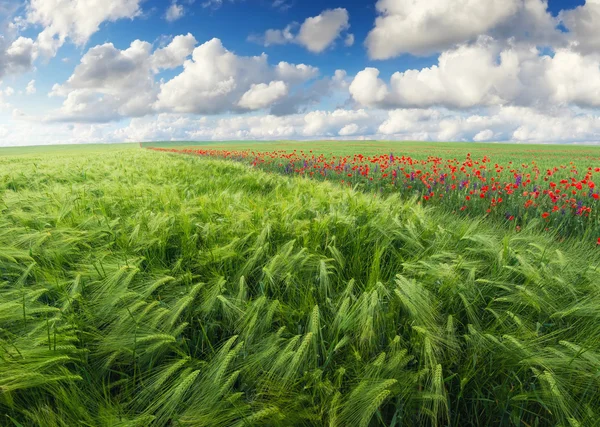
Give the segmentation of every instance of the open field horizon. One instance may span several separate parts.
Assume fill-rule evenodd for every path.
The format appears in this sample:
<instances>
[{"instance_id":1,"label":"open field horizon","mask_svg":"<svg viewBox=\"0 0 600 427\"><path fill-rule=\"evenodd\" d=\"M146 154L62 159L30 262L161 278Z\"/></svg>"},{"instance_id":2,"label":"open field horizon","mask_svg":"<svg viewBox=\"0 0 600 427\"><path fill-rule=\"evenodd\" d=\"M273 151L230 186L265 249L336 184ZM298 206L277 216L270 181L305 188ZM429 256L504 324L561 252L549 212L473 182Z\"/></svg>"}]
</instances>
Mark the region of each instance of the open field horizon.
<instances>
[{"instance_id":1,"label":"open field horizon","mask_svg":"<svg viewBox=\"0 0 600 427\"><path fill-rule=\"evenodd\" d=\"M589 151L592 155L597 151L600 158L600 142L583 144L549 143L529 143L504 141L500 142L426 141L354 140L333 140L322 139L318 140L239 140L217 141L160 141L126 142L87 143L71 144L50 144L11 146L0 146L0 155L6 155L51 152L87 150L110 149L121 146L130 148L139 147L147 148L151 147L168 148L208 147L215 149L222 149L268 151L294 149L311 150L319 150L324 154L344 151L361 152L365 154L379 154L395 150L400 153L407 149L406 153L414 154L421 147L423 152L431 153L440 149L444 153L452 151L463 152L489 150L503 150L507 148L515 150L515 154L533 154L535 149L547 152Z\"/></svg>"}]
</instances>

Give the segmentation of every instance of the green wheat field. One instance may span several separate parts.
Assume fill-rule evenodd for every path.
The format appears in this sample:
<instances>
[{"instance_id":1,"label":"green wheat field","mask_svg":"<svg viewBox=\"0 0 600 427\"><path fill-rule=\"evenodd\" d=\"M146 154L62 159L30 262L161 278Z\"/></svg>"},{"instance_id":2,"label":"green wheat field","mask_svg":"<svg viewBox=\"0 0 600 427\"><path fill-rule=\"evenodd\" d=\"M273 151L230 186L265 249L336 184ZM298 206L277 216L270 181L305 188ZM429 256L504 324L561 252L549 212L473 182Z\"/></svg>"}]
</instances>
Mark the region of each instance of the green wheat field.
<instances>
[{"instance_id":1,"label":"green wheat field","mask_svg":"<svg viewBox=\"0 0 600 427\"><path fill-rule=\"evenodd\" d=\"M330 182L268 172L237 162L147 150L135 145L0 148L0 426L139 426L374 426L596 426L600 416L600 249L577 236L561 241L533 226L517 231L493 220L452 216L445 210L394 194L376 197L370 192ZM381 153L450 157L491 155L494 160L530 161L534 157L551 164L600 155L600 148L526 145L339 142L291 143L227 142L208 146L232 149L302 149L336 154ZM163 143L159 147L194 146L186 143Z\"/></svg>"}]
</instances>

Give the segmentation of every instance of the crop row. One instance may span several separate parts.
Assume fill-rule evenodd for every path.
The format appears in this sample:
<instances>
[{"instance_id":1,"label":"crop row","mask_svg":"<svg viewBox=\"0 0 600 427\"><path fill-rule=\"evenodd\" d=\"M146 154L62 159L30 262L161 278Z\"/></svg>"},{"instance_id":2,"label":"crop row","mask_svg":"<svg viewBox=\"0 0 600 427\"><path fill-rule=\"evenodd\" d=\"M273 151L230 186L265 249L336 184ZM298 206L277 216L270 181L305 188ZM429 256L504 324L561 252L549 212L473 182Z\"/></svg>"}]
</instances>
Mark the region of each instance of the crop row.
<instances>
[{"instance_id":1,"label":"crop row","mask_svg":"<svg viewBox=\"0 0 600 427\"><path fill-rule=\"evenodd\" d=\"M419 197L422 204L443 206L451 213L466 216L488 217L508 223L518 230L536 218L545 231L555 232L559 238L574 236L600 241L600 217L598 213L600 194L595 182L600 174L600 167L593 167L594 160L572 162L556 165L546 165L543 159L526 162L509 162L502 164L493 161L490 157L474 158L469 154L463 159L430 156L420 159L402 155L387 154L376 156L366 156L359 154L340 156L330 156L301 151L288 152L281 150L272 152L152 148L157 151L176 152L214 158L237 160L268 171L291 175L300 175L321 180L329 180L381 194L398 193L405 197Z\"/></svg>"}]
</instances>

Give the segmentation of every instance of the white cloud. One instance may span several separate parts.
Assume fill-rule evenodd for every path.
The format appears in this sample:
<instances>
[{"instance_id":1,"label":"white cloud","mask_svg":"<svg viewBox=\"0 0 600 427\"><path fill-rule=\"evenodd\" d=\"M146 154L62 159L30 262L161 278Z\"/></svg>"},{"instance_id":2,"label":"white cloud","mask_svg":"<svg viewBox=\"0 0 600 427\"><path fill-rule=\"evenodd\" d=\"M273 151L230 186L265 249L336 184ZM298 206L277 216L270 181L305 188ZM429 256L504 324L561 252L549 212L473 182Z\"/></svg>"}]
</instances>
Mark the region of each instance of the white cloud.
<instances>
[{"instance_id":1,"label":"white cloud","mask_svg":"<svg viewBox=\"0 0 600 427\"><path fill-rule=\"evenodd\" d=\"M19 36L26 27L20 17L15 16L16 11L20 8L19 2L6 1L0 0L0 82L5 75L18 74L30 71L33 67L33 63L37 57L37 53L34 47L34 41L30 38Z\"/></svg>"},{"instance_id":2,"label":"white cloud","mask_svg":"<svg viewBox=\"0 0 600 427\"><path fill-rule=\"evenodd\" d=\"M379 74L379 70L375 68L370 67L358 72L349 87L350 94L359 104L370 107L377 106L384 106L384 102L389 95L389 91L384 81L378 78Z\"/></svg>"},{"instance_id":3,"label":"white cloud","mask_svg":"<svg viewBox=\"0 0 600 427\"><path fill-rule=\"evenodd\" d=\"M442 112L432 109L399 109L388 112L388 118L378 127L378 133L385 135L404 135L416 132L422 132L426 130L430 131L430 129L438 123L442 116Z\"/></svg>"},{"instance_id":4,"label":"white cloud","mask_svg":"<svg viewBox=\"0 0 600 427\"><path fill-rule=\"evenodd\" d=\"M587 111L576 112L572 109L561 108L551 112L543 113L532 108L511 106L487 109L477 114L468 115L441 109L402 109L390 111L386 120L379 126L378 133L380 137L403 140L404 139L447 141L491 140L546 143L551 142L571 142L598 141L600 137L600 116L593 112Z\"/></svg>"},{"instance_id":5,"label":"white cloud","mask_svg":"<svg viewBox=\"0 0 600 427\"><path fill-rule=\"evenodd\" d=\"M281 62L274 66L269 65L266 54L254 57L239 56L225 49L217 38L194 48L196 41L192 34L176 36L168 45L153 52L151 44L138 40L134 41L128 49L120 50L110 43L93 47L82 58L80 63L66 82L53 88L51 95L65 97L62 108L50 116L52 120L87 122L103 122L117 120L128 117L138 117L157 112L216 114L231 112L242 112L270 107L276 110L276 114L291 114L297 112L300 105L307 105L342 84L330 79L319 80L313 84L315 91L300 86L304 83L317 77L319 69L303 64L298 65ZM183 70L170 80L157 82L157 74L163 70L182 66Z\"/></svg>"},{"instance_id":6,"label":"white cloud","mask_svg":"<svg viewBox=\"0 0 600 427\"><path fill-rule=\"evenodd\" d=\"M48 57L54 56L57 50L68 38L78 45L84 45L92 35L98 31L101 24L106 21L114 21L126 18L133 19L141 13L140 6L141 0L31 0L27 7L27 22L34 24L40 24L46 28L38 35L37 42L39 52Z\"/></svg>"},{"instance_id":7,"label":"white cloud","mask_svg":"<svg viewBox=\"0 0 600 427\"><path fill-rule=\"evenodd\" d=\"M345 126L340 130L338 134L341 136L348 136L357 134L359 131L359 127L356 123L352 123Z\"/></svg>"},{"instance_id":8,"label":"white cloud","mask_svg":"<svg viewBox=\"0 0 600 427\"><path fill-rule=\"evenodd\" d=\"M600 0L587 0L585 4L574 9L562 11L559 15L559 18L570 32L569 37L575 49L587 53L600 53L600 33L597 28L600 24Z\"/></svg>"},{"instance_id":9,"label":"white cloud","mask_svg":"<svg viewBox=\"0 0 600 427\"><path fill-rule=\"evenodd\" d=\"M341 34L349 28L349 15L346 9L342 8L324 10L321 14L314 17L307 18L300 26L297 33L294 32L299 25L294 23L287 26L282 30L272 29L267 30L263 36L251 35L248 40L261 42L266 46L281 44L295 43L301 45L311 52L316 53L320 53L331 47ZM352 45L354 39L353 34L348 34L345 39L346 46Z\"/></svg>"},{"instance_id":10,"label":"white cloud","mask_svg":"<svg viewBox=\"0 0 600 427\"><path fill-rule=\"evenodd\" d=\"M5 75L23 73L28 71L33 67L33 63L36 57L36 53L34 47L34 43L32 39L23 37L19 37L15 40L11 42L6 39L1 33L0 36L0 79Z\"/></svg>"},{"instance_id":11,"label":"white cloud","mask_svg":"<svg viewBox=\"0 0 600 427\"><path fill-rule=\"evenodd\" d=\"M494 132L493 131L489 129L485 129L476 134L473 138L473 141L479 142L483 141L487 141L491 140L494 136Z\"/></svg>"},{"instance_id":12,"label":"white cloud","mask_svg":"<svg viewBox=\"0 0 600 427\"><path fill-rule=\"evenodd\" d=\"M349 28L349 15L346 9L342 8L336 8L338 9L326 10L319 15L314 17L307 18L301 26L297 39L298 43L304 46L310 51L316 53L322 52L330 46L340 36L341 32Z\"/></svg>"},{"instance_id":13,"label":"white cloud","mask_svg":"<svg viewBox=\"0 0 600 427\"><path fill-rule=\"evenodd\" d=\"M40 140L35 134L66 141L97 141L171 139L346 139L367 137L388 139L563 142L600 140L600 37L595 29L600 21L600 0L588 0L585 5L551 17L545 0L432 0L426 3L409 0L377 0L378 18L365 43L372 59L390 58L405 53L420 55L440 52L435 65L381 76L377 68L366 68L350 78L342 69L329 76L320 76L318 68L303 64L269 63L267 55L243 56L227 50L217 38L198 46L192 34L176 36L164 47L137 40L124 50L108 43L88 49L68 80L55 86L50 95L64 97L62 107L45 117L51 124L29 115L33 109L22 103L23 113L5 101L15 92L10 88L0 91L0 108L9 112L1 131L8 141ZM4 75L29 72L38 56L53 56L66 39L83 46L104 22L137 17L143 0L106 0L94 7L96 0L30 0L25 20L13 20L8 31L0 28L0 80ZM339 7L278 30L270 30L255 39L266 45L296 43L315 53L327 51L335 44L353 46L355 36L349 32L349 12ZM169 0L173 20L179 17L190 0ZM43 26L36 40L17 36L33 23ZM180 68L172 78L159 74L165 70ZM23 93L35 93L35 80L30 81ZM555 28L560 21L570 31L562 33ZM207 1L215 9L224 1ZM331 111L324 111L324 105L333 106ZM56 132L54 137L43 126Z\"/></svg>"},{"instance_id":14,"label":"white cloud","mask_svg":"<svg viewBox=\"0 0 600 427\"><path fill-rule=\"evenodd\" d=\"M173 38L173 39L166 47L156 50L152 56L152 65L155 70L175 68L182 65L187 57L192 53L197 42L192 34L188 33L187 35L180 35Z\"/></svg>"},{"instance_id":15,"label":"white cloud","mask_svg":"<svg viewBox=\"0 0 600 427\"><path fill-rule=\"evenodd\" d=\"M298 127L302 125L302 116L294 116L280 117L269 115L258 116L248 115L218 119L207 117L196 118L191 116L167 113L163 113L158 115L132 119L128 125L117 130L109 137L117 141L137 141L172 140L215 140L238 139L276 139L292 137L296 134Z\"/></svg>"},{"instance_id":16,"label":"white cloud","mask_svg":"<svg viewBox=\"0 0 600 427\"><path fill-rule=\"evenodd\" d=\"M173 22L181 18L186 14L182 5L178 5L175 1L169 6L165 14L165 19L169 22Z\"/></svg>"},{"instance_id":17,"label":"white cloud","mask_svg":"<svg viewBox=\"0 0 600 427\"><path fill-rule=\"evenodd\" d=\"M302 139L368 139L458 141L485 140L548 143L563 143L593 141L600 141L600 117L597 112L590 110L557 109L551 112L543 113L527 107L495 107L470 114L437 108L421 109L397 109L386 113L375 110L356 110L313 111L308 113L283 116L249 114L224 117L209 116L199 117L193 115L165 113L105 124L84 124L42 123L34 117L24 115L14 116L13 120L2 126L4 136L0 144L9 145L19 145L37 143L74 143L173 140L214 140L251 139L255 140Z\"/></svg>"},{"instance_id":18,"label":"white cloud","mask_svg":"<svg viewBox=\"0 0 600 427\"><path fill-rule=\"evenodd\" d=\"M265 108L280 100L288 94L288 87L286 83L282 81L273 81L268 84L263 83L257 84L252 84L249 90L243 94L238 104L240 107L251 110L255 110Z\"/></svg>"},{"instance_id":19,"label":"white cloud","mask_svg":"<svg viewBox=\"0 0 600 427\"><path fill-rule=\"evenodd\" d=\"M355 41L355 38L353 34L349 33L346 37L344 42L345 46L349 47L353 45Z\"/></svg>"},{"instance_id":20,"label":"white cloud","mask_svg":"<svg viewBox=\"0 0 600 427\"><path fill-rule=\"evenodd\" d=\"M196 118L187 115L169 114L161 114L157 116L132 119L129 125L116 131L112 136L112 140L138 141L178 139L182 140L283 139L346 138L354 133L362 131L375 132L377 123L381 119L378 114L370 114L363 110L356 111L339 109L334 111L314 111L309 113L284 116L264 115L252 115L232 116L224 118L216 118L206 117Z\"/></svg>"},{"instance_id":21,"label":"white cloud","mask_svg":"<svg viewBox=\"0 0 600 427\"><path fill-rule=\"evenodd\" d=\"M367 110L350 110L339 109L332 111L312 111L306 114L304 118L305 124L304 128L301 133L308 137L318 136L333 137L340 134L343 129L347 132L352 129L348 125L362 126L366 129L373 124L373 117Z\"/></svg>"},{"instance_id":22,"label":"white cloud","mask_svg":"<svg viewBox=\"0 0 600 427\"><path fill-rule=\"evenodd\" d=\"M466 41L486 32L516 13L519 0L431 0L420 2L409 0L379 0L376 4L376 8L380 15L376 20L375 27L368 35L366 43L370 56L375 59L387 59L404 53L421 54L429 54L450 47L454 44Z\"/></svg>"},{"instance_id":23,"label":"white cloud","mask_svg":"<svg viewBox=\"0 0 600 427\"><path fill-rule=\"evenodd\" d=\"M443 52L438 59L438 64L428 68L393 73L389 86L378 77L378 69L368 68L359 72L350 86L350 92L355 101L361 105L385 108L443 106L453 108L467 108L500 105L522 105L546 108L550 105L563 105L572 104L591 107L600 106L600 59L596 56L585 56L565 48L557 49L554 56L541 55L537 49L524 44L517 44L507 47L487 37L483 37L475 44L462 46Z\"/></svg>"},{"instance_id":24,"label":"white cloud","mask_svg":"<svg viewBox=\"0 0 600 427\"><path fill-rule=\"evenodd\" d=\"M52 116L53 120L92 122L102 122L149 114L160 90L155 81L155 74L163 69L174 68L182 64L192 51L196 42L193 36L189 35L175 37L169 45L152 53L152 47L149 43L138 40L132 42L128 49L120 50L110 43L93 47L83 57L73 73L63 85L55 85L50 95L61 96L66 98L60 111Z\"/></svg>"},{"instance_id":25,"label":"white cloud","mask_svg":"<svg viewBox=\"0 0 600 427\"><path fill-rule=\"evenodd\" d=\"M265 47L273 45L279 45L283 44L292 43L295 41L295 36L292 32L296 26L291 24L282 30L270 29L267 30L262 41ZM256 41L261 42L261 37L251 36L249 38L250 41Z\"/></svg>"},{"instance_id":26,"label":"white cloud","mask_svg":"<svg viewBox=\"0 0 600 427\"><path fill-rule=\"evenodd\" d=\"M418 2L413 0L377 0L376 7L379 15L376 19L374 28L369 34L365 43L370 57L374 59L387 59L406 53L418 55L427 55L445 50L457 44L474 40L480 35L508 32L507 37L531 39L555 37L557 33L555 29L557 22L547 11L547 2L543 0L431 0Z\"/></svg>"},{"instance_id":27,"label":"white cloud","mask_svg":"<svg viewBox=\"0 0 600 427\"><path fill-rule=\"evenodd\" d=\"M308 85L297 86L293 92L285 98L273 105L270 109L270 113L277 115L285 115L308 111L313 106L317 105L321 100L326 99L330 102L336 102L345 103L348 97L348 90L347 92L348 83L345 70L337 70L332 77L325 77L317 80Z\"/></svg>"},{"instance_id":28,"label":"white cloud","mask_svg":"<svg viewBox=\"0 0 600 427\"><path fill-rule=\"evenodd\" d=\"M282 61L275 67L275 73L278 78L289 82L296 83L300 83L317 77L319 73L318 68L303 64L297 64L299 65L292 64Z\"/></svg>"},{"instance_id":29,"label":"white cloud","mask_svg":"<svg viewBox=\"0 0 600 427\"><path fill-rule=\"evenodd\" d=\"M389 111L385 117L380 112L371 110L343 110L327 111L319 110L304 114L298 114L282 117L270 115L247 115L218 118L182 116L175 114L161 114L157 116L133 119L129 125L117 131L107 139L132 141L169 140L296 139L355 139L359 136L377 139L457 141L485 140L547 143L552 142L567 143L600 139L600 116L590 112L575 113L571 110L560 110L544 114L527 107L502 107L484 111L479 114L463 114L443 109L404 109Z\"/></svg>"},{"instance_id":30,"label":"white cloud","mask_svg":"<svg viewBox=\"0 0 600 427\"><path fill-rule=\"evenodd\" d=\"M112 135L114 131L122 125L110 124L81 124L51 123L41 121L36 117L30 116L14 108L10 119L6 125L0 126L1 130L0 146L46 145L59 144L83 144L92 143L115 142Z\"/></svg>"},{"instance_id":31,"label":"white cloud","mask_svg":"<svg viewBox=\"0 0 600 427\"><path fill-rule=\"evenodd\" d=\"M8 97L13 96L15 92L13 88L9 86L4 91L4 95Z\"/></svg>"},{"instance_id":32,"label":"white cloud","mask_svg":"<svg viewBox=\"0 0 600 427\"><path fill-rule=\"evenodd\" d=\"M31 80L27 85L25 91L27 95L35 94L36 93L35 80Z\"/></svg>"},{"instance_id":33,"label":"white cloud","mask_svg":"<svg viewBox=\"0 0 600 427\"><path fill-rule=\"evenodd\" d=\"M296 65L280 62L275 68L269 65L265 54L252 57L239 56L225 49L219 39L212 39L194 50L191 60L185 61L183 72L161 85L160 91L155 107L160 111L169 111L181 113L214 114L232 111L243 111L239 104L244 94L251 90L252 86L277 81L287 84L298 84L314 77L319 70L302 64ZM265 90L263 85L258 87L261 92L282 95L282 87L280 83ZM270 100L274 102L283 98L279 96ZM259 104L248 102L254 107Z\"/></svg>"}]
</instances>

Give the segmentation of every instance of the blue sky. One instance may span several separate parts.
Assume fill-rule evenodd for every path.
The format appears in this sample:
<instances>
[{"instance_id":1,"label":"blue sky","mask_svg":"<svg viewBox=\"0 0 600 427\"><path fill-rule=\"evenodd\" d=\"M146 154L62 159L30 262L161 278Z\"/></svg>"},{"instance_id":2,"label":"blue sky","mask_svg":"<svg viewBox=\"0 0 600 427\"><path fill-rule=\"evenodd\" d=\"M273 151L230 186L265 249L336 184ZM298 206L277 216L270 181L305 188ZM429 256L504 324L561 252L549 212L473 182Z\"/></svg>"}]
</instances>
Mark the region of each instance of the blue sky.
<instances>
[{"instance_id":1,"label":"blue sky","mask_svg":"<svg viewBox=\"0 0 600 427\"><path fill-rule=\"evenodd\" d=\"M92 0L0 0L0 145L178 139L349 139L353 138L587 143L600 141L600 34L600 0L461 0L461 8L453 0L433 0L416 4L409 0L317 1L281 0L108 0L91 8Z\"/></svg>"}]
</instances>

